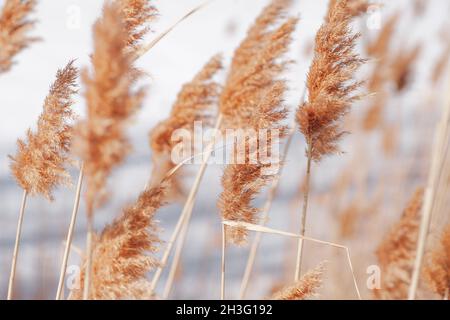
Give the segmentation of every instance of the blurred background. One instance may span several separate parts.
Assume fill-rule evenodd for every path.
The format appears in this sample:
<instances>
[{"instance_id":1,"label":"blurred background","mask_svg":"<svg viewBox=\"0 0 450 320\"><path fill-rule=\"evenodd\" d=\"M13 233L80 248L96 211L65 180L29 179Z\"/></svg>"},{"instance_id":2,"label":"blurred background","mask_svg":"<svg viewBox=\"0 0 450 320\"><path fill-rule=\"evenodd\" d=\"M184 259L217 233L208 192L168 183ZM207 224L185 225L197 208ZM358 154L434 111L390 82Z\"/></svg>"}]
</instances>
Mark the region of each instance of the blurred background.
<instances>
[{"instance_id":1,"label":"blurred background","mask_svg":"<svg viewBox=\"0 0 450 320\"><path fill-rule=\"evenodd\" d=\"M354 27L362 33L360 53L370 60L359 76L364 80L371 77L379 62L367 49L394 14L399 14L392 38L386 70L394 70L400 65L401 55L417 49L418 53L408 64L406 84L391 82L383 85L383 120L370 125L370 112L379 101L372 95L355 105L352 113L347 119L345 128L352 133L343 142L344 155L328 158L314 169L311 204L308 220L308 236L349 246L363 297L368 299L373 296L366 287L367 267L378 264L374 252L393 222L397 221L413 192L426 184L434 129L448 91L448 69L446 65L438 66L450 46L449 1L435 0L422 1L396 0L375 2L384 6L362 17ZM180 24L137 63L146 72L147 98L129 133L135 151L110 179L111 198L107 205L96 213L96 229L100 230L120 213L121 208L135 199L149 178L152 167L148 136L150 129L167 116L181 86L192 78L210 57L222 51L229 66L233 51L244 37L248 28L269 0L215 0ZM32 34L42 39L18 56L17 63L10 72L0 75L0 297L5 298L20 201L22 193L10 173L7 155L16 153L16 138L23 138L27 129L34 127L45 97L57 70L73 58L81 69L89 66L89 55L92 51L91 27L101 13L102 0L39 0L34 17L39 21ZM75 192L73 188L57 190L53 204L40 198L28 199L16 279L15 297L21 299L54 299L61 257ZM211 165L200 188L184 253L171 298L219 299L220 273L220 222L216 199L221 190L220 182L223 166ZM293 111L298 106L311 60L314 36L322 21L329 1L295 0L290 13L301 19L288 55L296 61L285 74L290 89L285 104ZM294 240L265 234L257 258L248 298L261 298L270 295L272 290L292 280L296 249ZM301 205L301 189L306 164L304 139L298 134L294 139L268 225L283 230L297 232ZM322 261L328 261L324 284L320 292L322 298L337 299L356 298L343 250L316 244L306 243L304 269L312 268ZM148 40L166 29L201 1L197 0L155 0L160 15ZM249 248L230 248L227 252L227 298L236 299ZM182 203L174 203L160 211L158 217L164 229L162 239L168 240L182 207ZM75 241L69 264L76 265L80 262L80 250L84 250L85 228L84 205L82 201L76 229ZM75 111L82 117L85 111L84 98L78 95ZM78 173L74 168L71 172L75 185ZM187 175L186 188L192 183L192 177ZM187 170L196 173L196 167L192 164ZM256 202L263 205L265 193Z\"/></svg>"}]
</instances>

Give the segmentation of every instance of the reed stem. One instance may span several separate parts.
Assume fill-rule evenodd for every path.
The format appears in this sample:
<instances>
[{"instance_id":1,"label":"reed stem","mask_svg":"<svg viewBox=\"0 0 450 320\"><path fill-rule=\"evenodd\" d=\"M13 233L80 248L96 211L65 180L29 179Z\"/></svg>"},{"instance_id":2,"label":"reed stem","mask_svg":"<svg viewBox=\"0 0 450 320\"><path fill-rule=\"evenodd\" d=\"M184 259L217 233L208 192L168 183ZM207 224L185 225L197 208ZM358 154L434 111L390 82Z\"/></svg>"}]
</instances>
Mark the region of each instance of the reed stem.
<instances>
[{"instance_id":1,"label":"reed stem","mask_svg":"<svg viewBox=\"0 0 450 320\"><path fill-rule=\"evenodd\" d=\"M87 300L89 299L91 280L92 267L93 245L93 215L92 213L88 215L87 220L87 228L86 249L87 257L85 269L85 273L83 293L83 300Z\"/></svg>"},{"instance_id":2,"label":"reed stem","mask_svg":"<svg viewBox=\"0 0 450 320\"><path fill-rule=\"evenodd\" d=\"M226 261L225 257L226 253L226 239L225 224L222 224L222 241L221 260L221 292L220 297L221 295L221 300L224 300L225 298L225 265Z\"/></svg>"},{"instance_id":3,"label":"reed stem","mask_svg":"<svg viewBox=\"0 0 450 320\"><path fill-rule=\"evenodd\" d=\"M301 219L300 234L301 236L305 236L306 228L306 222L308 206L310 187L311 174L312 154L312 150L311 145L312 144L308 143L307 156L307 162L305 187L303 203ZM301 273L301 268L303 256L304 239L299 237L297 245L297 254L295 274L294 278L295 282L299 281Z\"/></svg>"},{"instance_id":4,"label":"reed stem","mask_svg":"<svg viewBox=\"0 0 450 320\"><path fill-rule=\"evenodd\" d=\"M189 221L192 213L192 209L194 205L196 196L198 192L200 184L203 178L205 172L214 147L216 135L222 124L223 116L220 114L217 119L214 131L214 138L211 142L207 147L207 151L203 158L203 160L185 204L181 214L178 220L174 230L167 244L165 251L158 267L154 275L151 283L150 290L153 293L165 267L167 263L172 249L174 244L180 233L183 226L185 220Z\"/></svg>"},{"instance_id":5,"label":"reed stem","mask_svg":"<svg viewBox=\"0 0 450 320\"><path fill-rule=\"evenodd\" d=\"M13 292L14 282L16 271L16 267L18 255L21 236L25 208L28 195L28 191L24 190L22 199L21 204L17 227L16 233L15 244L13 254L10 274L9 281L7 297L7 300L12 300L13 296Z\"/></svg>"},{"instance_id":6,"label":"reed stem","mask_svg":"<svg viewBox=\"0 0 450 320\"><path fill-rule=\"evenodd\" d=\"M59 280L56 297L56 301L62 299L62 296L64 283L68 260L72 244L74 230L75 228L77 217L80 201L81 190L82 188L82 183L84 175L84 165L82 164L80 168L79 176L77 184L75 199L69 227L65 243L65 248L62 262L60 272Z\"/></svg>"},{"instance_id":7,"label":"reed stem","mask_svg":"<svg viewBox=\"0 0 450 320\"><path fill-rule=\"evenodd\" d=\"M283 151L281 164L282 166L278 175L272 182L267 199L263 208L261 218L261 224L264 225L267 221L272 205L273 201L275 197L280 183L283 164L286 160L288 152L292 143L293 138L295 131L295 125L289 133L289 136ZM256 257L257 250L258 250L262 235L261 233L257 232L253 240L246 266L240 289L240 293L239 295L241 300L244 299L247 292L248 286L255 261Z\"/></svg>"}]
</instances>

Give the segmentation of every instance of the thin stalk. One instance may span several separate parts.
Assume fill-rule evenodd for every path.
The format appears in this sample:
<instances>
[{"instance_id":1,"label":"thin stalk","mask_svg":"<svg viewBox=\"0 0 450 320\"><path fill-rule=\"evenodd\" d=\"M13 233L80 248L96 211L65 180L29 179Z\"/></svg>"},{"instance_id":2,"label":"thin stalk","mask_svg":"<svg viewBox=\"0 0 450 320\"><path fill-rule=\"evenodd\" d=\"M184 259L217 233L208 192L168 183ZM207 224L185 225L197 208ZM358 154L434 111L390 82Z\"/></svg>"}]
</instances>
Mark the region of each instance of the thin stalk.
<instances>
[{"instance_id":1,"label":"thin stalk","mask_svg":"<svg viewBox=\"0 0 450 320\"><path fill-rule=\"evenodd\" d=\"M65 248L62 262L61 266L58 286L56 296L56 300L62 299L62 296L64 283L68 260L72 244L74 230L75 228L78 211L80 202L80 196L82 187L82 183L84 174L84 165L82 164L80 168L79 177L77 185L75 199L69 227L65 243Z\"/></svg>"},{"instance_id":2,"label":"thin stalk","mask_svg":"<svg viewBox=\"0 0 450 320\"><path fill-rule=\"evenodd\" d=\"M289 133L289 136L284 148L281 162L282 166L278 175L272 182L267 199L263 208L261 219L261 224L264 225L267 221L272 205L274 199L276 195L280 182L283 165L286 160L288 152L292 143L293 138L295 131L295 125ZM257 232L253 240L246 266L240 289L240 293L239 295L241 300L244 299L247 291L250 278L254 265L256 257L257 250L258 250L262 235L261 233Z\"/></svg>"},{"instance_id":3,"label":"thin stalk","mask_svg":"<svg viewBox=\"0 0 450 320\"><path fill-rule=\"evenodd\" d=\"M137 51L135 55L135 59L137 59L141 57L147 53L150 50L161 40L166 36L179 24L188 18L201 9L205 7L209 4L215 0L208 0L203 3L197 6L192 9L179 19L167 29L160 34L153 40L147 44L143 46Z\"/></svg>"},{"instance_id":4,"label":"thin stalk","mask_svg":"<svg viewBox=\"0 0 450 320\"><path fill-rule=\"evenodd\" d=\"M165 251L158 267L153 277L149 291L153 293L165 267L167 263L172 249L174 244L180 233L184 222L186 218L190 218L192 211L191 209L194 205L195 199L199 189L199 187L205 172L214 147L215 141L215 137L208 146L207 151L204 157L201 165L187 199L185 203L184 207L169 241L168 242ZM214 134L216 135L218 131L222 124L223 116L219 115L216 122Z\"/></svg>"},{"instance_id":5,"label":"thin stalk","mask_svg":"<svg viewBox=\"0 0 450 320\"><path fill-rule=\"evenodd\" d=\"M311 174L312 154L311 144L308 142L307 159L307 165L306 174L305 189L303 203L301 219L300 235L304 237L306 230L306 222L308 206L310 187ZM297 245L297 254L295 274L295 282L299 281L301 273L301 267L303 255L303 251L304 243L303 238L299 238Z\"/></svg>"},{"instance_id":6,"label":"thin stalk","mask_svg":"<svg viewBox=\"0 0 450 320\"><path fill-rule=\"evenodd\" d=\"M424 199L423 205L422 214L415 260L410 287L409 288L408 299L413 300L415 299L420 277L423 259L425 252L426 244L430 227L437 189L442 171L442 167L447 154L442 152L447 148L449 142L448 138L450 129L450 95L449 95L445 106L441 120L437 126L433 146L431 167L428 180L428 184Z\"/></svg>"},{"instance_id":7,"label":"thin stalk","mask_svg":"<svg viewBox=\"0 0 450 320\"><path fill-rule=\"evenodd\" d=\"M9 281L7 297L7 300L11 300L13 296L13 292L14 282L16 271L16 266L18 255L19 247L21 236L23 221L25 208L28 195L28 191L24 190L21 204L17 227L16 233L15 244L13 254L10 274Z\"/></svg>"},{"instance_id":8,"label":"thin stalk","mask_svg":"<svg viewBox=\"0 0 450 320\"><path fill-rule=\"evenodd\" d=\"M90 291L91 279L92 266L93 246L93 215L92 213L88 215L87 220L87 232L86 245L87 257L85 269L84 287L83 294L83 300L88 300Z\"/></svg>"},{"instance_id":9,"label":"thin stalk","mask_svg":"<svg viewBox=\"0 0 450 320\"><path fill-rule=\"evenodd\" d=\"M221 292L220 297L221 295L221 300L224 300L225 298L225 265L226 261L225 257L226 253L226 239L225 224L222 224L222 238L221 263Z\"/></svg>"},{"instance_id":10,"label":"thin stalk","mask_svg":"<svg viewBox=\"0 0 450 320\"><path fill-rule=\"evenodd\" d=\"M178 270L179 265L183 251L185 241L189 228L190 215L187 220L185 219L181 233L179 237L175 251L174 256L166 283L163 294L162 299L168 299L171 292L176 274ZM192 206L190 210L192 213Z\"/></svg>"},{"instance_id":11,"label":"thin stalk","mask_svg":"<svg viewBox=\"0 0 450 320\"><path fill-rule=\"evenodd\" d=\"M346 254L348 265L351 272L355 289L359 300L362 299L354 271L349 248L343 245L338 244L331 242L316 239L285 231L269 228L264 226L258 225L242 222L237 221L223 220L222 223L227 226L237 228L243 228L250 231L283 236L288 237L296 238L300 238L306 241L309 241L333 247L345 250Z\"/></svg>"}]
</instances>

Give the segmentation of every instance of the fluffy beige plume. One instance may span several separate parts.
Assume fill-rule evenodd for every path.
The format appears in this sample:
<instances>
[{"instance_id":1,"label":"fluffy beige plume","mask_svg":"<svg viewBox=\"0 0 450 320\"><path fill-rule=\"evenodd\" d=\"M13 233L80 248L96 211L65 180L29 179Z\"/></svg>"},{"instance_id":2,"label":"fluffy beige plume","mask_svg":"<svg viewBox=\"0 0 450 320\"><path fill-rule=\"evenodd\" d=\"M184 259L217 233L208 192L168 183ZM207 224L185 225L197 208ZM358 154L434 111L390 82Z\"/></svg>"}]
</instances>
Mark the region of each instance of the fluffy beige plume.
<instances>
[{"instance_id":1,"label":"fluffy beige plume","mask_svg":"<svg viewBox=\"0 0 450 320\"><path fill-rule=\"evenodd\" d=\"M286 132L286 128L281 123L286 117L287 111L282 105L286 86L284 82L276 79L285 68L287 62L280 59L287 50L298 20L294 18L287 19L277 28L269 30L281 17L290 1L273 1L262 13L250 30L247 37L236 52L228 79L221 97L220 108L225 118L226 128L252 129L258 135L261 129L278 129L282 138ZM274 176L263 172L272 164L262 164L259 160L254 163L249 159L259 159L257 154L267 151L269 155L272 142L270 135L266 141L261 141L259 136L254 140L250 137L237 142L245 145L245 155L237 155L246 162L231 164L226 167L222 180L223 191L219 199L218 204L222 217L227 220L248 222L253 223L257 222L259 210L252 205L252 201ZM246 243L248 231L241 228L226 227L227 240L235 244L242 245ZM249 146L258 144L256 150L251 151ZM265 143L267 150L262 150Z\"/></svg>"},{"instance_id":2,"label":"fluffy beige plume","mask_svg":"<svg viewBox=\"0 0 450 320\"><path fill-rule=\"evenodd\" d=\"M344 133L341 129L339 121L349 111L352 104L358 96L354 95L355 90L361 85L353 80L356 72L364 61L353 51L359 35L351 32L350 25L355 15L348 9L352 1L348 0L336 1L334 6L330 9L326 21L316 35L315 55L307 78L308 101L301 105L297 113L297 121L308 145L308 156L318 162L322 157L339 151L338 142Z\"/></svg>"},{"instance_id":3,"label":"fluffy beige plume","mask_svg":"<svg viewBox=\"0 0 450 320\"><path fill-rule=\"evenodd\" d=\"M27 33L35 26L35 21L29 19L29 15L34 11L36 4L36 0L6 0L0 14L0 74L9 71L14 63L13 59L18 53L29 46L33 42L37 40L36 38L28 36Z\"/></svg>"},{"instance_id":4,"label":"fluffy beige plume","mask_svg":"<svg viewBox=\"0 0 450 320\"><path fill-rule=\"evenodd\" d=\"M76 80L78 76L78 71L73 65L73 61L70 61L64 69L58 71L56 75L56 80L50 88L49 93L44 102L43 111L38 120L36 133L28 129L27 136L27 141L18 140L18 150L15 156L10 158L12 159L11 168L13 174L20 186L31 195L42 195L49 199L52 199L52 190L62 184L70 184L70 177L65 168L70 161L68 154L72 138L72 127L71 122L74 117L71 108L74 102L71 97L77 92L76 87Z\"/></svg>"},{"instance_id":5,"label":"fluffy beige plume","mask_svg":"<svg viewBox=\"0 0 450 320\"><path fill-rule=\"evenodd\" d=\"M145 0L115 0L115 2L121 11L125 29L127 36L127 45L135 50L140 49L140 43L150 30L149 24L154 21L158 13L157 9L150 3L153 1Z\"/></svg>"},{"instance_id":6,"label":"fluffy beige plume","mask_svg":"<svg viewBox=\"0 0 450 320\"><path fill-rule=\"evenodd\" d=\"M376 253L382 272L382 278L381 289L374 291L375 297L379 299L406 299L408 295L408 291L411 279L412 271L414 264L420 220L420 216L423 199L423 190L418 190L410 201L398 223L394 226L379 246Z\"/></svg>"},{"instance_id":7,"label":"fluffy beige plume","mask_svg":"<svg viewBox=\"0 0 450 320\"><path fill-rule=\"evenodd\" d=\"M122 22L122 16L118 8L114 3L106 2L103 11L103 16L94 24L94 52L92 56L92 73L85 69L82 75L86 89L85 93L87 104L87 119L79 123L77 130L78 138L76 142L75 151L83 161L86 180L86 198L88 214L92 214L93 210L102 203L106 195L106 187L107 179L113 169L123 161L130 151L131 147L125 132L130 119L139 109L144 96L144 89L135 89L135 83L140 77L140 73L134 69L132 54L126 52L127 42L127 33Z\"/></svg>"},{"instance_id":8,"label":"fluffy beige plume","mask_svg":"<svg viewBox=\"0 0 450 320\"><path fill-rule=\"evenodd\" d=\"M157 125L150 133L150 144L153 151L153 162L154 168L152 174L151 186L158 185L165 177L168 172L177 165L171 161L171 154L174 147L182 141L171 139L176 130L187 130L193 132L195 122L200 121L205 125L211 123L211 118L218 112L212 108L216 105L220 90L220 84L212 80L212 79L222 67L221 56L216 55L210 60L194 78L191 82L185 84L178 95L177 99L172 108L169 118ZM178 172L170 178L171 185L170 190L171 198L176 198L184 195L180 172Z\"/></svg>"},{"instance_id":9,"label":"fluffy beige plume","mask_svg":"<svg viewBox=\"0 0 450 320\"><path fill-rule=\"evenodd\" d=\"M165 200L166 186L162 185L145 191L140 195L135 204L124 209L122 215L110 225L106 227L94 242L93 246L91 284L89 299L100 300L131 299L146 299L151 298L149 288L150 284L146 278L147 273L158 264L158 260L149 254L157 253L161 241L158 234L159 229L155 216L158 209L163 205ZM80 277L81 288L71 291L71 299L80 300L83 295L85 270L83 266Z\"/></svg>"},{"instance_id":10,"label":"fluffy beige plume","mask_svg":"<svg viewBox=\"0 0 450 320\"><path fill-rule=\"evenodd\" d=\"M322 285L322 281L324 269L324 265L320 264L319 266L312 270L306 273L296 284L289 286L283 288L271 296L270 300L304 300L315 296L317 291L320 287Z\"/></svg>"}]
</instances>

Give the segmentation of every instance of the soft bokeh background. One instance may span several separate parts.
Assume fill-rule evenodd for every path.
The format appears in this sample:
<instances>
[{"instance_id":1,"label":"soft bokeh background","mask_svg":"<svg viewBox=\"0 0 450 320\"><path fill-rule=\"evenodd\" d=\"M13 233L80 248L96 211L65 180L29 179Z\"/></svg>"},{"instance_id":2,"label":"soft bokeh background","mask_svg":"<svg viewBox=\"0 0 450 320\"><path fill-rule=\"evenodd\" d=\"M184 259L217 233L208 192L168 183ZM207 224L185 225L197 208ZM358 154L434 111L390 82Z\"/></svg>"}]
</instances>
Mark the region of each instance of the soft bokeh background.
<instances>
[{"instance_id":1,"label":"soft bokeh background","mask_svg":"<svg viewBox=\"0 0 450 320\"><path fill-rule=\"evenodd\" d=\"M18 56L17 63L10 72L0 75L0 298L5 297L21 191L10 175L7 155L15 152L16 138L23 137L27 128L34 126L49 86L57 70L76 57L78 66L83 68L89 65L89 55L92 50L91 26L101 12L102 0L40 0L34 17L39 21L33 34L43 39ZM181 86L193 76L212 55L222 51L228 66L233 51L245 35L247 29L268 0L216 0L179 25L137 63L149 75L145 82L148 87L147 99L129 132L135 150L125 164L116 170L110 181L111 198L107 206L96 213L96 226L98 230L120 213L120 208L134 199L143 188L151 172L151 154L147 139L148 132L156 123L167 116ZM400 170L405 160L414 158L418 147L426 157L429 151L438 106L445 94L444 85L430 87L428 74L445 46L442 39L450 11L450 2L439 0L426 1L426 9L414 16L411 0L385 1L385 7L374 17L365 17L360 25L355 25L363 34L363 39L372 39L380 29L365 27L366 19L380 19L381 24L399 7L403 20L395 38L394 47L398 49L423 42L423 51L407 95L394 101L402 115L402 147L385 173L389 182ZM54 298L64 237L68 226L74 193L73 188L57 190L53 204L36 197L28 200L16 279L16 298ZM220 278L220 222L215 202L221 190L220 181L222 166L215 165L209 167L197 201L180 272L171 298L218 298ZM338 241L336 217L328 210L322 210L319 204L334 180L356 162L376 161L376 149L364 154L357 154L356 144L376 145L378 140L372 136L371 140L347 139L344 144L345 155L323 161L313 183L317 194L313 197L309 220L309 236L329 241ZM295 0L291 13L301 18L289 56L297 61L286 74L291 89L285 102L292 110L298 105L310 60L309 50L315 33L322 22L327 4L325 0ZM360 287L365 288L367 266L376 263L372 254L384 231L399 215L412 190L425 181L427 157L417 159L422 170L404 185L390 184L384 195L395 195L395 204L373 220L367 219L365 225L357 225L361 234L366 228L375 229L375 238L366 237L364 241L348 241L354 255ZM268 296L271 288L291 278L294 242L275 236L264 236L249 295L252 299ZM303 175L305 163L303 141L299 134L294 141L269 223L271 227L294 231L298 222L293 212L299 204L295 200ZM332 279L323 289L322 296L328 298L355 298L349 271L345 263L344 252L315 244L307 244L306 267L311 267L324 260L328 260L329 270L325 276ZM197 0L166 0L154 2L160 13L149 41L202 1ZM232 248L227 253L227 297L236 298L248 250ZM167 240L181 209L181 204L173 204L162 210L158 216L165 229L163 238ZM76 230L75 245L83 251L85 230L84 208L82 204ZM81 94L77 99L76 112L82 117L86 108ZM81 256L74 250L69 264L77 265ZM71 170L75 184L77 176L76 170ZM365 298L370 298L370 293L364 291Z\"/></svg>"}]
</instances>

